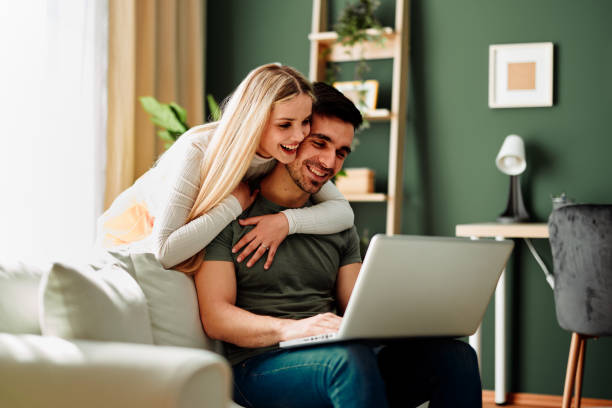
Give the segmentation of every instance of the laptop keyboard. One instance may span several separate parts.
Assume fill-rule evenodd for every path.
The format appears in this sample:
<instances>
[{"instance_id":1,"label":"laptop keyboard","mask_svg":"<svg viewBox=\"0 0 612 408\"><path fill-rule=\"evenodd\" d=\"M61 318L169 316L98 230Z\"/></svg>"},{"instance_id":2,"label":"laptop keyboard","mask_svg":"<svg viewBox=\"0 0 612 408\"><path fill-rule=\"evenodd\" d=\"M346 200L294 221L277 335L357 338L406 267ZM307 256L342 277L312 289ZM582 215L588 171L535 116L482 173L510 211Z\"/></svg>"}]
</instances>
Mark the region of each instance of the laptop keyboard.
<instances>
[{"instance_id":1,"label":"laptop keyboard","mask_svg":"<svg viewBox=\"0 0 612 408\"><path fill-rule=\"evenodd\" d=\"M337 335L337 333L328 333L312 336L284 341L279 343L279 346L282 348L310 343L317 342L333 340Z\"/></svg>"}]
</instances>

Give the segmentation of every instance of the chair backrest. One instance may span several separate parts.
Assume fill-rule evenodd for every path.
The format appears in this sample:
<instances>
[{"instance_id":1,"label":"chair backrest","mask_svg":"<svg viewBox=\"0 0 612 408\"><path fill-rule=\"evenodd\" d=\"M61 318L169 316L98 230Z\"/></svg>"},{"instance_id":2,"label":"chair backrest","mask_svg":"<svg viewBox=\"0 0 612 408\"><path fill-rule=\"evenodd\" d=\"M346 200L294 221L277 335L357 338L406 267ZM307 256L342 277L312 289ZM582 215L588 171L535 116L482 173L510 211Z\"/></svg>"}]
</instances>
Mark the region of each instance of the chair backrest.
<instances>
[{"instance_id":1,"label":"chair backrest","mask_svg":"<svg viewBox=\"0 0 612 408\"><path fill-rule=\"evenodd\" d=\"M548 225L555 275L555 287L554 292L556 312L559 325L564 329L582 334L598 336L612 335L612 205L579 204L565 206L553 211L549 218Z\"/></svg>"}]
</instances>

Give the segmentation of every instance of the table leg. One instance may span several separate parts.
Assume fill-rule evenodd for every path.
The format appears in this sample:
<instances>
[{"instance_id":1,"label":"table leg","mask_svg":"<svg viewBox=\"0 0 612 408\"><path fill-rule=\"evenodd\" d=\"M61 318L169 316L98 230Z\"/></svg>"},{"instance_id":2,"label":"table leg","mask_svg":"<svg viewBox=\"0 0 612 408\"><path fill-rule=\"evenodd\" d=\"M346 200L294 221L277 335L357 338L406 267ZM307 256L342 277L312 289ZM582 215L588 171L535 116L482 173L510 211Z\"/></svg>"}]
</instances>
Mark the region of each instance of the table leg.
<instances>
[{"instance_id":1,"label":"table leg","mask_svg":"<svg viewBox=\"0 0 612 408\"><path fill-rule=\"evenodd\" d=\"M479 372L482 378L481 356L482 340L482 324L480 324L477 329L475 333L471 336L469 336L469 343L476 352L478 364Z\"/></svg>"},{"instance_id":2,"label":"table leg","mask_svg":"<svg viewBox=\"0 0 612 408\"><path fill-rule=\"evenodd\" d=\"M471 336L469 336L469 343L476 352L479 372L482 379L481 355L482 343L482 322L478 327L475 333ZM473 240L477 240L480 238L475 236L471 236L470 239Z\"/></svg>"},{"instance_id":3,"label":"table leg","mask_svg":"<svg viewBox=\"0 0 612 408\"><path fill-rule=\"evenodd\" d=\"M504 404L506 401L506 321L505 310L506 308L505 301L506 272L505 268L500 277L495 294L495 404Z\"/></svg>"}]
</instances>

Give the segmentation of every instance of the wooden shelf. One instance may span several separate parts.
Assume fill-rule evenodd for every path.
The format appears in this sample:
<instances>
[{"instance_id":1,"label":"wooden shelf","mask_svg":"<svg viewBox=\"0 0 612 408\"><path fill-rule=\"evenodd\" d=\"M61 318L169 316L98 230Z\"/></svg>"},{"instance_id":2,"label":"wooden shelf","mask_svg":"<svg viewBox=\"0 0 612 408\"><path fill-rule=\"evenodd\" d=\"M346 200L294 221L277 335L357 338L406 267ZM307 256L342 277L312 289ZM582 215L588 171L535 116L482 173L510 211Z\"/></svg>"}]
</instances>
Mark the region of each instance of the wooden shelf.
<instances>
[{"instance_id":1,"label":"wooden shelf","mask_svg":"<svg viewBox=\"0 0 612 408\"><path fill-rule=\"evenodd\" d=\"M317 42L321 48L329 50L329 54L324 58L328 61L335 62L354 61L363 58L368 60L394 58L395 54L397 35L391 28L387 27L381 29L369 29L365 32L372 35L382 34L385 43L380 43L376 41L370 41L366 42L362 45L357 45L350 47L344 46L336 42L339 35L335 32L321 32L309 34L309 39L314 42Z\"/></svg>"},{"instance_id":2,"label":"wooden shelf","mask_svg":"<svg viewBox=\"0 0 612 408\"><path fill-rule=\"evenodd\" d=\"M388 121L392 119L392 113L387 109L377 109L375 110L369 111L365 113L364 118L369 121L371 122L380 121Z\"/></svg>"},{"instance_id":3,"label":"wooden shelf","mask_svg":"<svg viewBox=\"0 0 612 408\"><path fill-rule=\"evenodd\" d=\"M335 42L338 38L338 34L333 31L328 31L324 32L313 32L308 35L309 40L314 41L318 41L326 43L331 43ZM395 35L393 29L389 27L385 27L381 29L367 29L366 33L370 35L377 35L381 33L387 37Z\"/></svg>"},{"instance_id":4,"label":"wooden shelf","mask_svg":"<svg viewBox=\"0 0 612 408\"><path fill-rule=\"evenodd\" d=\"M387 162L388 172L387 189L386 193L363 194L346 194L345 197L351 202L386 202L386 234L401 234L401 221L403 192L404 144L406 129L407 90L408 78L409 40L409 0L395 0L395 23L393 28L373 29L365 31L371 34L382 34L385 40L382 44L378 41L368 41L361 45L346 47L337 42L338 36L336 32L327 30L327 0L313 0L312 29L308 37L310 41L309 78L312 82L325 80L327 63L359 60L363 57L368 60L379 59L392 59L393 75L391 83L391 109L377 109L366 113L364 117L367 121L376 122L388 121L389 125L389 154Z\"/></svg>"},{"instance_id":5,"label":"wooden shelf","mask_svg":"<svg viewBox=\"0 0 612 408\"><path fill-rule=\"evenodd\" d=\"M349 201L354 202L383 202L387 200L387 195L382 193L371 193L369 194L345 194L345 198Z\"/></svg>"}]
</instances>

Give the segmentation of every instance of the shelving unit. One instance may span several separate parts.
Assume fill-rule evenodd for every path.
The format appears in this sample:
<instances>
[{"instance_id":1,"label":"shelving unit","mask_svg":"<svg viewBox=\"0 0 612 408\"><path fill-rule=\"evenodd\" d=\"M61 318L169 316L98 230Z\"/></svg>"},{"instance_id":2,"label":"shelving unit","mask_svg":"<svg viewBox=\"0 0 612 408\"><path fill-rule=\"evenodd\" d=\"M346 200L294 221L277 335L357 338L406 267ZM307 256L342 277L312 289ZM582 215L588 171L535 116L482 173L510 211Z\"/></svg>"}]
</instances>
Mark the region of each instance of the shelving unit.
<instances>
[{"instance_id":1,"label":"shelving unit","mask_svg":"<svg viewBox=\"0 0 612 408\"><path fill-rule=\"evenodd\" d=\"M368 121L372 122L373 121L390 121L392 116L390 111L387 109L376 109L366 113L365 117Z\"/></svg>"},{"instance_id":2,"label":"shelving unit","mask_svg":"<svg viewBox=\"0 0 612 408\"><path fill-rule=\"evenodd\" d=\"M349 201L356 202L383 202L387 200L387 195L383 193L360 194L350 193L352 194L345 194L345 196Z\"/></svg>"},{"instance_id":3,"label":"shelving unit","mask_svg":"<svg viewBox=\"0 0 612 408\"><path fill-rule=\"evenodd\" d=\"M382 28L382 33L386 40L383 45L371 41L362 46L355 46L349 49L336 43L338 33L327 31L327 0L313 0L312 30L310 36L310 56L309 77L311 81L321 81L325 79L326 63L333 62L354 61L360 59L361 54L366 60L381 59L393 59L393 70L391 110L378 109L365 115L367 121L390 122L390 130L388 169L388 185L386 193L347 195L347 200L355 202L387 202L386 221L386 234L400 234L403 185L403 155L406 124L406 110L409 44L409 0L396 0L395 19L395 28Z\"/></svg>"}]
</instances>

